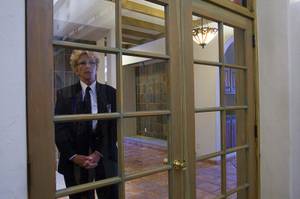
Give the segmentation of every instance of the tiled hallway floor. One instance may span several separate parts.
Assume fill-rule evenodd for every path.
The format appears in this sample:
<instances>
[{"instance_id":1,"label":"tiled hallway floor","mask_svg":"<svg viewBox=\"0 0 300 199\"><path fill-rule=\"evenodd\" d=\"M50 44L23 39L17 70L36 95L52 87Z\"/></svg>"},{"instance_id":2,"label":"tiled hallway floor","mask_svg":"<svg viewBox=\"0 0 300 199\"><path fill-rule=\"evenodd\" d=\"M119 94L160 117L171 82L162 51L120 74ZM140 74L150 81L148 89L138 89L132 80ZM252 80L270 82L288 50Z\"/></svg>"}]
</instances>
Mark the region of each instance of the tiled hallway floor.
<instances>
[{"instance_id":1,"label":"tiled hallway floor","mask_svg":"<svg viewBox=\"0 0 300 199\"><path fill-rule=\"evenodd\" d=\"M163 159L167 157L167 153L166 146L161 143L155 143L148 140L144 141L129 138L125 140L125 170L126 174L137 172L157 167L163 165ZM168 172L163 172L126 182L125 188L126 194L126 199L168 199ZM197 163L196 189L197 199L214 199L220 194L221 186L221 168L220 164L212 161L202 161ZM236 170L234 162L235 158L232 158L232 161L228 161L227 165L227 188L228 190L236 188ZM61 183L62 178L58 178L56 183ZM237 197L233 195L230 199L234 199Z\"/></svg>"}]
</instances>

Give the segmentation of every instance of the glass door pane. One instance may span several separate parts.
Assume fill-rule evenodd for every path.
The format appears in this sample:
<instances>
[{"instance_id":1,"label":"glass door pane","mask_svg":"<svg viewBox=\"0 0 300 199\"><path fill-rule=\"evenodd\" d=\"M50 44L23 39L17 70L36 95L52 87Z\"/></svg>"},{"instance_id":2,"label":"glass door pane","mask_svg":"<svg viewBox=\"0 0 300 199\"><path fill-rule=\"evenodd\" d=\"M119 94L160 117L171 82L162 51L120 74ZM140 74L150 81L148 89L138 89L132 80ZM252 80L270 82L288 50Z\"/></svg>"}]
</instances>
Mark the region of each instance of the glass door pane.
<instances>
[{"instance_id":1,"label":"glass door pane","mask_svg":"<svg viewBox=\"0 0 300 199\"><path fill-rule=\"evenodd\" d=\"M249 101L253 96L248 95L249 84L253 84L255 82L249 82L250 67L249 62L251 58L246 56L247 52L251 51L251 43L246 38L246 34L248 26L241 27L237 27L233 25L221 18L214 19L214 12L211 10L206 13L206 16L201 16L201 12L193 14L192 20L194 27L195 20L201 20L201 25L198 34L202 39L209 38L213 33L216 37L200 48L193 47L194 53L194 67L195 131L196 169L196 198L200 199L209 198L236 198L241 199L248 198L249 190L249 174L248 170L254 159L250 161L249 156L249 129L248 125L252 116L248 113L249 107ZM193 41L195 39L194 32L196 32L193 27ZM234 3L244 3L240 1ZM215 25L208 25L215 23Z\"/></svg>"},{"instance_id":2,"label":"glass door pane","mask_svg":"<svg viewBox=\"0 0 300 199\"><path fill-rule=\"evenodd\" d=\"M116 4L114 1L104 0L95 1L91 0L85 0L84 3L77 1L68 0L64 1L60 0L53 0L53 40L67 41L98 46L115 47L115 31L116 27L115 10Z\"/></svg>"},{"instance_id":3,"label":"glass door pane","mask_svg":"<svg viewBox=\"0 0 300 199\"><path fill-rule=\"evenodd\" d=\"M127 181L125 185L125 190L126 194L125 198L128 199L168 199L169 197L168 184L168 172L162 172L156 174L140 178L133 180Z\"/></svg>"},{"instance_id":4,"label":"glass door pane","mask_svg":"<svg viewBox=\"0 0 300 199\"><path fill-rule=\"evenodd\" d=\"M127 0L122 2L122 41L123 39L122 47L129 50L148 52L163 54L166 54L166 28L165 7L158 4L154 3L144 0L138 0L132 1Z\"/></svg>"},{"instance_id":5,"label":"glass door pane","mask_svg":"<svg viewBox=\"0 0 300 199\"><path fill-rule=\"evenodd\" d=\"M112 82L108 82L106 77L108 73L105 73L108 67L116 67L110 63L116 63L116 56L113 54L60 47L54 47L54 96L54 111L56 119L60 117L65 119L65 121L57 121L55 124L56 160L57 169L56 176L56 180L57 190L68 188L118 176L117 120L112 117L117 111L116 96L117 90ZM103 194L109 189L111 194L115 191L118 196L118 189L117 185L112 185L105 188L98 188L99 196ZM91 190L82 193L78 193L77 196L82 195L95 195L95 191ZM84 87L90 87L90 91L85 90ZM114 79L116 74L109 74ZM89 94L89 100L85 97ZM103 117L111 118L103 120ZM75 193L69 197L75 197ZM101 117L97 119L91 117Z\"/></svg>"},{"instance_id":6,"label":"glass door pane","mask_svg":"<svg viewBox=\"0 0 300 199\"><path fill-rule=\"evenodd\" d=\"M200 16L194 15L193 16L193 27L192 31L193 37L193 51L194 59L218 62L219 60L219 38L218 23L209 19Z\"/></svg>"},{"instance_id":7,"label":"glass door pane","mask_svg":"<svg viewBox=\"0 0 300 199\"><path fill-rule=\"evenodd\" d=\"M54 65L53 71L54 81L54 115L57 165L57 171L56 180L58 197L65 197L100 198L104 197L112 199L135 198L167 198L171 192L169 188L169 174L172 167L169 155L170 141L170 71L167 41L167 19L165 15L167 6L158 1L135 0L115 1L106 0L96 1L90 0L82 2L67 0L53 0L53 43Z\"/></svg>"}]
</instances>

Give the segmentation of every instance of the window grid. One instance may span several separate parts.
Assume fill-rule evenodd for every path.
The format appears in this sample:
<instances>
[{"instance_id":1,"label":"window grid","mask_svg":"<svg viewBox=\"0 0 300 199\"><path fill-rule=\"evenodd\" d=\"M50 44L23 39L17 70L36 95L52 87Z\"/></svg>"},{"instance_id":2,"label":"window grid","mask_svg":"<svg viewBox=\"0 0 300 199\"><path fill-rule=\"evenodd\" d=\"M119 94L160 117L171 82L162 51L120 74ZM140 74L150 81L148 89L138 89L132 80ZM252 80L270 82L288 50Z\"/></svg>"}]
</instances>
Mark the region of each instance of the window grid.
<instances>
[{"instance_id":1,"label":"window grid","mask_svg":"<svg viewBox=\"0 0 300 199\"><path fill-rule=\"evenodd\" d=\"M122 66L122 56L127 55L165 60L169 61L170 57L169 55L138 51L129 50L122 48L122 0L116 0L115 2L116 18L115 16L116 30L115 32L116 36L116 48L103 47L66 41L61 41L53 39L52 43L53 47L57 46L74 49L78 49L94 51L104 53L111 53L116 55L117 76L116 77L117 91L117 112L113 113L98 114L94 114L62 115L53 117L53 122L80 121L86 120L103 119L117 119L117 129L118 149L118 159L119 176L98 181L75 186L59 190L56 191L56 198L70 195L71 194L93 189L113 184L119 183L119 192L120 198L125 198L125 182L134 179L150 175L164 171L170 171L173 167L170 165L161 166L154 169L142 172L137 172L133 174L125 175L124 156L124 136L123 127L124 123L123 119L132 117L159 116L166 115L169 119L171 116L171 110L144 111L126 112L125 113L123 100L124 84L123 80L124 76L125 67ZM164 6L165 10L166 45L166 53L169 53L168 30L168 17L167 15L169 6L169 0L149 0L149 2L155 3ZM169 142L171 134L170 135L170 127L168 131ZM168 118L168 122L170 126L170 121ZM170 146L168 143L168 149Z\"/></svg>"},{"instance_id":2,"label":"window grid","mask_svg":"<svg viewBox=\"0 0 300 199\"><path fill-rule=\"evenodd\" d=\"M247 113L248 107L247 100L241 105L228 106L224 104L225 86L225 80L226 70L230 69L239 69L245 72L245 84L243 88L245 90L245 94L244 98L248 99L247 98L248 71L248 67L243 65L235 64L226 64L224 58L224 37L223 33L225 24L221 21L218 22L218 27L219 35L218 33L219 49L219 62L215 62L196 59L195 58L193 64L199 64L211 66L220 68L219 72L220 80L220 107L211 107L195 108L195 113L201 113L221 111L221 151L216 152L203 155L199 157L196 157L196 161L200 161L209 159L215 157L221 156L221 195L216 198L225 198L241 190L247 190L250 185L246 183L246 184L239 186L235 189L227 191L226 162L226 155L235 152L242 150L246 151L246 155L247 165L249 162L248 158L249 148L249 139L246 135L246 144L227 149L226 144L226 112L232 110L245 110L245 119L244 123L247 124ZM246 176L246 182L248 182L248 178L249 174L247 169L245 174ZM247 125L244 125L245 129L245 134L248 135L247 130ZM199 14L193 12L193 15L204 17ZM245 39L243 38L243 39L245 43ZM242 50L245 51L245 49Z\"/></svg>"}]
</instances>

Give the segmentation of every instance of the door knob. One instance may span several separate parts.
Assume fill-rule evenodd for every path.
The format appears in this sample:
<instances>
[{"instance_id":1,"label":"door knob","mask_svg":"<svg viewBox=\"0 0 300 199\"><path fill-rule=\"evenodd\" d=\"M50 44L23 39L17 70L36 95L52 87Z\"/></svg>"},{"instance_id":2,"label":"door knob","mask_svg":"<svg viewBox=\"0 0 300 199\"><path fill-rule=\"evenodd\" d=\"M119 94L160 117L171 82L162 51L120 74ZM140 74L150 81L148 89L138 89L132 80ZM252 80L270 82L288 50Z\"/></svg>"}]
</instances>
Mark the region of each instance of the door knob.
<instances>
[{"instance_id":1,"label":"door knob","mask_svg":"<svg viewBox=\"0 0 300 199\"><path fill-rule=\"evenodd\" d=\"M187 166L185 161L174 160L172 165L174 169L181 169L185 170ZM164 158L163 160L163 164L167 165L169 162L168 163L168 158Z\"/></svg>"},{"instance_id":2,"label":"door knob","mask_svg":"<svg viewBox=\"0 0 300 199\"><path fill-rule=\"evenodd\" d=\"M186 162L184 161L174 160L173 163L173 168L179 170L177 169L181 169L185 170L186 168Z\"/></svg>"}]
</instances>

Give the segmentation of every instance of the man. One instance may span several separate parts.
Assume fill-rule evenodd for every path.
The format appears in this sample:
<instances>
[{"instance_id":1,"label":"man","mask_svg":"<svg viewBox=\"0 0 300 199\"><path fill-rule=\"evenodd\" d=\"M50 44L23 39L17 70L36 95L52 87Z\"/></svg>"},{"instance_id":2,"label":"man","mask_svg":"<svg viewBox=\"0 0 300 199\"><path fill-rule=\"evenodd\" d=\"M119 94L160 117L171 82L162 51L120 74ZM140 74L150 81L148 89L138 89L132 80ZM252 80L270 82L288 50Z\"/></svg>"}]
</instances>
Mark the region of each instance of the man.
<instances>
[{"instance_id":1,"label":"man","mask_svg":"<svg viewBox=\"0 0 300 199\"><path fill-rule=\"evenodd\" d=\"M116 120L94 120L90 121L59 123L55 123L55 141L60 154L58 169L59 172L64 175L65 182L67 187L73 186L110 177L117 176L117 146L116 148L117 137ZM110 86L101 84L96 81L96 74L99 60L93 52L85 51L73 50L70 60L71 67L80 80L79 82L75 84L57 91L55 111L56 115L116 112L116 98L115 89ZM118 193L117 184L112 186L96 189L97 193L98 199L118 199ZM81 193L70 195L70 199L94 199L94 189Z\"/></svg>"}]
</instances>

